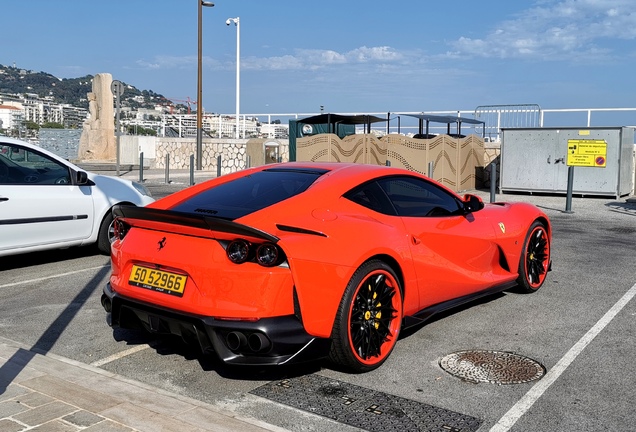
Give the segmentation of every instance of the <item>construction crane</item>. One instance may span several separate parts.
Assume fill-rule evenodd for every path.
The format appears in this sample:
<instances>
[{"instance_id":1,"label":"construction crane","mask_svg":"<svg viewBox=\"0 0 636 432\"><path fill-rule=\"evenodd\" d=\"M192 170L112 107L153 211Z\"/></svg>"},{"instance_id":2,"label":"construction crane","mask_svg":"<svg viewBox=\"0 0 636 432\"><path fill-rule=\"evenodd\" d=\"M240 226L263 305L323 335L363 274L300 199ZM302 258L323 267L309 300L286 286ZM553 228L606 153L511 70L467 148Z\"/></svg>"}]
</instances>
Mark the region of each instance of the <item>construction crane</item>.
<instances>
[{"instance_id":1,"label":"construction crane","mask_svg":"<svg viewBox=\"0 0 636 432\"><path fill-rule=\"evenodd\" d=\"M192 101L188 95L185 100L181 99L173 98L166 98L169 100L178 104L183 104L184 102L187 106L188 110L188 114L191 114L191 105L196 105L197 101Z\"/></svg>"}]
</instances>

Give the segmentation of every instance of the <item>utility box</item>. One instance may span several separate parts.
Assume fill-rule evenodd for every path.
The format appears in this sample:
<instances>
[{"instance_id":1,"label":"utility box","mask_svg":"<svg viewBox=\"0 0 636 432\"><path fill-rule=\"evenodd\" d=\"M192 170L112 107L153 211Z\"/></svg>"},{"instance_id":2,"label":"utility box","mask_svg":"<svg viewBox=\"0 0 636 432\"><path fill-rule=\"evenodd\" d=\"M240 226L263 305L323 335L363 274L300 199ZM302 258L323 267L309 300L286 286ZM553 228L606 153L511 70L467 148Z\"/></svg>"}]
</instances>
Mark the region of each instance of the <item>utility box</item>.
<instances>
[{"instance_id":1,"label":"utility box","mask_svg":"<svg viewBox=\"0 0 636 432\"><path fill-rule=\"evenodd\" d=\"M278 140L251 138L246 144L246 155L249 162L246 167L254 167L279 162L281 158L281 152L280 150L281 144Z\"/></svg>"},{"instance_id":2,"label":"utility box","mask_svg":"<svg viewBox=\"0 0 636 432\"><path fill-rule=\"evenodd\" d=\"M617 197L631 194L634 178L634 161L632 155L634 147L634 129L630 127L593 127L589 128L502 128L500 192L533 192L567 194L568 168L568 143L580 143L605 141L606 155L599 157L599 166L574 166L573 193L577 195L599 195Z\"/></svg>"}]
</instances>

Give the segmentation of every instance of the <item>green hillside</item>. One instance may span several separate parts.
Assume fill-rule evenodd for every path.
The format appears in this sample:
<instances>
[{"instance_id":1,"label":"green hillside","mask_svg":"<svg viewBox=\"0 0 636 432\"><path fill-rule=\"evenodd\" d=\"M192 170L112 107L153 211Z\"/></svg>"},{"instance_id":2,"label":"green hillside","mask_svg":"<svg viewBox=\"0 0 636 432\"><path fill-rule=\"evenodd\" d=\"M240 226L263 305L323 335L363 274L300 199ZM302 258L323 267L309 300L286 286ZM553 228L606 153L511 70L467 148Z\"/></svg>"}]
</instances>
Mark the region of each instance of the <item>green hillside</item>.
<instances>
[{"instance_id":1,"label":"green hillside","mask_svg":"<svg viewBox=\"0 0 636 432\"><path fill-rule=\"evenodd\" d=\"M92 75L87 75L79 78L61 79L45 72L38 72L7 66L0 64L0 93L12 95L29 93L36 94L41 98L52 97L54 103L67 104L78 107L88 108L87 93L92 90ZM125 83L127 87L122 100L122 106L128 106L134 108L153 108L158 104L166 104L170 103L165 97L150 90L140 90ZM143 102L139 102L133 99L139 95L143 96Z\"/></svg>"}]
</instances>

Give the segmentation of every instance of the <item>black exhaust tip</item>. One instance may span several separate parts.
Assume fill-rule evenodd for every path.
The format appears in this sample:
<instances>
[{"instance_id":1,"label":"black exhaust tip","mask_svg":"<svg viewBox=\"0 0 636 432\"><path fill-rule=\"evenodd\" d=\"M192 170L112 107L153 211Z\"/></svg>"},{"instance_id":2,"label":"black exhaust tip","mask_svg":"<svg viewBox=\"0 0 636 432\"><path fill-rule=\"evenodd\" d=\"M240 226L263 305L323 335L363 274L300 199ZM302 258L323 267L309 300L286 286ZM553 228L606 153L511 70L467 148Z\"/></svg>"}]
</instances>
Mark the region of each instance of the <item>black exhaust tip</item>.
<instances>
[{"instance_id":1,"label":"black exhaust tip","mask_svg":"<svg viewBox=\"0 0 636 432\"><path fill-rule=\"evenodd\" d=\"M260 333L252 333L248 339L248 345L251 350L255 352L261 352L266 351L270 348L271 344L270 340L264 334Z\"/></svg>"},{"instance_id":2,"label":"black exhaust tip","mask_svg":"<svg viewBox=\"0 0 636 432\"><path fill-rule=\"evenodd\" d=\"M231 351L237 351L243 348L247 345L247 337L241 332L237 331L233 331L228 333L226 337L226 344Z\"/></svg>"},{"instance_id":3,"label":"black exhaust tip","mask_svg":"<svg viewBox=\"0 0 636 432\"><path fill-rule=\"evenodd\" d=\"M107 313L110 313L112 310L112 303L109 297L104 294L103 294L101 298L101 303L104 309Z\"/></svg>"}]
</instances>

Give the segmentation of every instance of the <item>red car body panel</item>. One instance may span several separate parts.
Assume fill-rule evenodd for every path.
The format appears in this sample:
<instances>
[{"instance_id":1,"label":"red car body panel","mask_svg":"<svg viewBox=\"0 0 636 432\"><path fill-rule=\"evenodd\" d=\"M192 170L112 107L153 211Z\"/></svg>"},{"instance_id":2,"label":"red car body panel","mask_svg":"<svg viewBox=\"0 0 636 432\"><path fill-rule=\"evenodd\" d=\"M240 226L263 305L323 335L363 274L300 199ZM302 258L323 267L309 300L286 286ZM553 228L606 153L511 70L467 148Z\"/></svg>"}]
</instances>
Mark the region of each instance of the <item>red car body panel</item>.
<instances>
[{"instance_id":1,"label":"red car body panel","mask_svg":"<svg viewBox=\"0 0 636 432\"><path fill-rule=\"evenodd\" d=\"M109 288L118 295L135 302L181 313L224 320L251 321L300 314L304 331L312 337L330 338L343 293L354 272L365 262L376 257L391 264L399 277L403 293L403 316L408 317L435 305L499 287L510 286L518 277L518 266L526 233L533 222L540 219L551 233L548 216L530 204L487 204L481 210L441 217L404 217L382 214L347 199L343 195L357 186L379 176L411 176L429 181L426 177L399 169L358 164L287 163L253 168L217 178L191 187L149 204L148 208L170 210L198 193L266 169L328 169L303 192L232 221L237 224L253 228L276 238L276 244L286 255L284 266L264 267L254 262L235 264L229 261L224 247L238 236L256 244L264 239L205 228L159 221L120 217L130 228L124 238L115 240L112 246L112 272ZM188 276L182 297L128 284L133 264ZM460 200L452 191L435 184Z\"/></svg>"}]
</instances>

